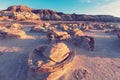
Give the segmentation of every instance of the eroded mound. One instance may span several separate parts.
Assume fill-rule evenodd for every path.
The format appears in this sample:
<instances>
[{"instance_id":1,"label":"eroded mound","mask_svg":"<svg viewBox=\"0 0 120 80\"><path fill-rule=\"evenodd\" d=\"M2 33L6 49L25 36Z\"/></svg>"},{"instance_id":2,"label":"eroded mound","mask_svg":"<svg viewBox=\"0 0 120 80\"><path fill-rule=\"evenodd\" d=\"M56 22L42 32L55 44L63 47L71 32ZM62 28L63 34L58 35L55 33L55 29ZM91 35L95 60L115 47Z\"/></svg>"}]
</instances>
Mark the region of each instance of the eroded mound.
<instances>
[{"instance_id":1,"label":"eroded mound","mask_svg":"<svg viewBox=\"0 0 120 80\"><path fill-rule=\"evenodd\" d=\"M33 51L30 55L28 61L28 63L31 69L33 69L37 72L47 74L45 73L50 73L50 75L46 78L50 78L50 80L55 79L59 77L64 73L65 73L66 70L69 69L70 66L69 66L73 59L75 55L75 52L74 51L70 51L66 44L62 43L58 43L56 44L55 44L51 46L42 46L38 48L33 50ZM57 74L60 72L62 74ZM54 75L54 79L53 77Z\"/></svg>"},{"instance_id":2,"label":"eroded mound","mask_svg":"<svg viewBox=\"0 0 120 80\"><path fill-rule=\"evenodd\" d=\"M26 36L26 34L22 29L22 25L17 23L14 23L14 24L7 26L2 26L0 29L0 37L3 38L22 38Z\"/></svg>"}]
</instances>

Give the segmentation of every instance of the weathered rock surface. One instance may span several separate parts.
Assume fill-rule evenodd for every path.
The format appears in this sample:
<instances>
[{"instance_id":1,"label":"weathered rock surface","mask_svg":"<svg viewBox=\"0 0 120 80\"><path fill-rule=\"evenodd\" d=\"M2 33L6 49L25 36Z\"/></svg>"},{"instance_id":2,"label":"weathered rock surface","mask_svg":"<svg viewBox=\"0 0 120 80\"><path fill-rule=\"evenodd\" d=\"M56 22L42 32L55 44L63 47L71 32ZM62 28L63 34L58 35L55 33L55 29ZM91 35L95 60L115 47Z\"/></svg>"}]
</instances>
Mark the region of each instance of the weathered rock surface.
<instances>
[{"instance_id":1,"label":"weathered rock surface","mask_svg":"<svg viewBox=\"0 0 120 80\"><path fill-rule=\"evenodd\" d=\"M110 22L119 22L120 20L120 18L114 17L115 16L105 15L92 15L78 14L73 13L75 14L66 14L61 12L57 12L52 10L47 9L49 10L45 9L33 9L23 5L20 5L16 6L11 6L9 7L5 10L4 11L20 12L27 12L29 13L21 13L25 15L26 14L30 13L34 13L38 15L40 17L41 17L42 20L55 20L70 21L95 21ZM26 17L28 15L24 16Z\"/></svg>"},{"instance_id":2,"label":"weathered rock surface","mask_svg":"<svg viewBox=\"0 0 120 80\"><path fill-rule=\"evenodd\" d=\"M83 36L84 34L82 30L78 29L74 29L73 32L74 30L74 36Z\"/></svg>"},{"instance_id":3,"label":"weathered rock surface","mask_svg":"<svg viewBox=\"0 0 120 80\"><path fill-rule=\"evenodd\" d=\"M20 12L32 12L32 8L26 7L28 6L20 5L18 6L11 6L6 9L7 11Z\"/></svg>"},{"instance_id":4,"label":"weathered rock surface","mask_svg":"<svg viewBox=\"0 0 120 80\"><path fill-rule=\"evenodd\" d=\"M63 31L54 31L54 35L56 39L61 40L67 40L71 38L71 37L67 32Z\"/></svg>"},{"instance_id":5,"label":"weathered rock surface","mask_svg":"<svg viewBox=\"0 0 120 80\"><path fill-rule=\"evenodd\" d=\"M17 23L13 23L13 24L7 27L7 28L17 30L21 30L23 27L21 24Z\"/></svg>"},{"instance_id":6,"label":"weathered rock surface","mask_svg":"<svg viewBox=\"0 0 120 80\"><path fill-rule=\"evenodd\" d=\"M26 34L25 32L21 30L16 30L6 29L2 31L0 31L0 37L5 38L23 38L27 35Z\"/></svg>"},{"instance_id":7,"label":"weathered rock surface","mask_svg":"<svg viewBox=\"0 0 120 80\"><path fill-rule=\"evenodd\" d=\"M47 20L61 20L61 18L55 11L51 10L33 10L33 14L34 13L40 16L42 18L40 19Z\"/></svg>"},{"instance_id":8,"label":"weathered rock surface","mask_svg":"<svg viewBox=\"0 0 120 80\"><path fill-rule=\"evenodd\" d=\"M33 10L32 12L39 15L40 16L42 20L55 20L70 21L98 21L109 22L113 22L120 21L120 18L114 17L115 16L105 15L93 15L95 16L91 15L87 15L73 14L67 14L60 12L56 12L52 10L44 10L38 9L40 10Z\"/></svg>"},{"instance_id":9,"label":"weathered rock surface","mask_svg":"<svg viewBox=\"0 0 120 80\"><path fill-rule=\"evenodd\" d=\"M47 48L44 52L43 54L49 57L53 60L57 62L59 62L65 59L67 55L68 51L69 53L70 51L66 44L62 43L59 43L57 44Z\"/></svg>"},{"instance_id":10,"label":"weathered rock surface","mask_svg":"<svg viewBox=\"0 0 120 80\"><path fill-rule=\"evenodd\" d=\"M3 17L3 16L7 16L12 19L19 20L36 20L40 19L40 16L35 15L37 14L32 13L32 11L33 9L23 5L18 5L20 6L11 6L9 7L5 10L0 12L0 16Z\"/></svg>"},{"instance_id":11,"label":"weathered rock surface","mask_svg":"<svg viewBox=\"0 0 120 80\"><path fill-rule=\"evenodd\" d=\"M30 30L33 32L47 32L47 30L44 26L43 28L43 25L36 25Z\"/></svg>"},{"instance_id":12,"label":"weathered rock surface","mask_svg":"<svg viewBox=\"0 0 120 80\"><path fill-rule=\"evenodd\" d=\"M25 12L14 12L13 17L12 15L13 19L20 20L39 20L40 18L40 17L33 13Z\"/></svg>"},{"instance_id":13,"label":"weathered rock surface","mask_svg":"<svg viewBox=\"0 0 120 80\"><path fill-rule=\"evenodd\" d=\"M0 15L2 19L7 19L11 18L9 19L20 20L39 20L41 18L35 14L31 12L20 12L6 11L2 11L1 13L0 11Z\"/></svg>"},{"instance_id":14,"label":"weathered rock surface","mask_svg":"<svg viewBox=\"0 0 120 80\"><path fill-rule=\"evenodd\" d=\"M22 38L26 37L26 33L22 30L22 25L17 23L14 23L14 24L7 26L0 26L0 37L3 38Z\"/></svg>"}]
</instances>

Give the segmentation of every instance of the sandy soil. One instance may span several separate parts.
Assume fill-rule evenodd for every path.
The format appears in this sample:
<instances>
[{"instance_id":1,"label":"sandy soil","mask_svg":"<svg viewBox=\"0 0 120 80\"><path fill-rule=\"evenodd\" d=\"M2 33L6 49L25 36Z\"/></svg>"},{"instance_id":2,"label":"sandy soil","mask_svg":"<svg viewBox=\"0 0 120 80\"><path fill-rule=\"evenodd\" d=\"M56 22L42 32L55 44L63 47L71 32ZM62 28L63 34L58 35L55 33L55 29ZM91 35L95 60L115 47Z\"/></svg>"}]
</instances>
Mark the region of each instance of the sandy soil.
<instances>
[{"instance_id":1,"label":"sandy soil","mask_svg":"<svg viewBox=\"0 0 120 80\"><path fill-rule=\"evenodd\" d=\"M103 31L99 31L93 30L90 32L86 32L86 34L95 37L96 45L95 51L92 52L83 47L81 48L76 47L70 42L65 43L68 45L70 49L72 49L76 50L77 53L75 58L73 62L72 61L72 65L68 71L61 77L60 76L60 80L120 80L120 42L117 37L117 36L114 35L109 33L104 33ZM28 75L29 74L29 70L27 62L28 56L29 54L32 50L40 45L48 45L46 42L46 38L45 34L41 33L30 33L30 32L26 30L28 35L32 37L27 37L24 39L0 39L0 52L3 52L1 53L0 54L0 80L36 80L38 79L33 79L32 76Z\"/></svg>"}]
</instances>

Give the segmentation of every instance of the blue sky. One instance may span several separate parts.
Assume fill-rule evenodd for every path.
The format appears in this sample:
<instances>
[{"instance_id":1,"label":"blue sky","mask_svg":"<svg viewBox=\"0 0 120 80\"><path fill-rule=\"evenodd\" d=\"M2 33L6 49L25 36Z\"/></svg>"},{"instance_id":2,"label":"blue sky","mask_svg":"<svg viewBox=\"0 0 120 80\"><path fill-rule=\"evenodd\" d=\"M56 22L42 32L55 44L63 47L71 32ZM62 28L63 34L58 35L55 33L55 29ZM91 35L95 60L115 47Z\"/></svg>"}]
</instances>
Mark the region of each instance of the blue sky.
<instances>
[{"instance_id":1,"label":"blue sky","mask_svg":"<svg viewBox=\"0 0 120 80\"><path fill-rule=\"evenodd\" d=\"M105 15L103 14L107 15L111 15L120 17L120 0L0 0L0 9L5 9L10 6L13 5L24 5L28 6L32 8L39 9L51 9L59 12L70 13L85 14L89 14L98 15L96 14L101 15L99 14Z\"/></svg>"}]
</instances>

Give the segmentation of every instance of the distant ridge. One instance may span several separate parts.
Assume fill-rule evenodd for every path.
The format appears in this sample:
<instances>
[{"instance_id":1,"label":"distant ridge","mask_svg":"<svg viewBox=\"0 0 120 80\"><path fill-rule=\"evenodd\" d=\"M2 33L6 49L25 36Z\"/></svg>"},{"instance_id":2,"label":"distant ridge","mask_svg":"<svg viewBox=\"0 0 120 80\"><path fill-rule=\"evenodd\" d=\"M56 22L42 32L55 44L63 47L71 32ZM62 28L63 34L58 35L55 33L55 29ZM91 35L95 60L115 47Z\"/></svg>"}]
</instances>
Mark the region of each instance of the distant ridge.
<instances>
[{"instance_id":1,"label":"distant ridge","mask_svg":"<svg viewBox=\"0 0 120 80\"><path fill-rule=\"evenodd\" d=\"M17 6L11 6L6 9L6 11L10 11L19 12L25 12L23 11L28 12L32 12L32 8L30 8L24 5L19 5Z\"/></svg>"},{"instance_id":2,"label":"distant ridge","mask_svg":"<svg viewBox=\"0 0 120 80\"><path fill-rule=\"evenodd\" d=\"M109 15L92 15L78 14L73 13L75 14L66 14L62 12L57 12L52 10L46 9L33 9L27 6L23 5L14 5L16 6L11 6L9 7L5 10L3 11L7 11L22 12L28 12L37 14L42 20L54 20L69 21L96 21L111 22L120 22L120 18Z\"/></svg>"}]
</instances>

